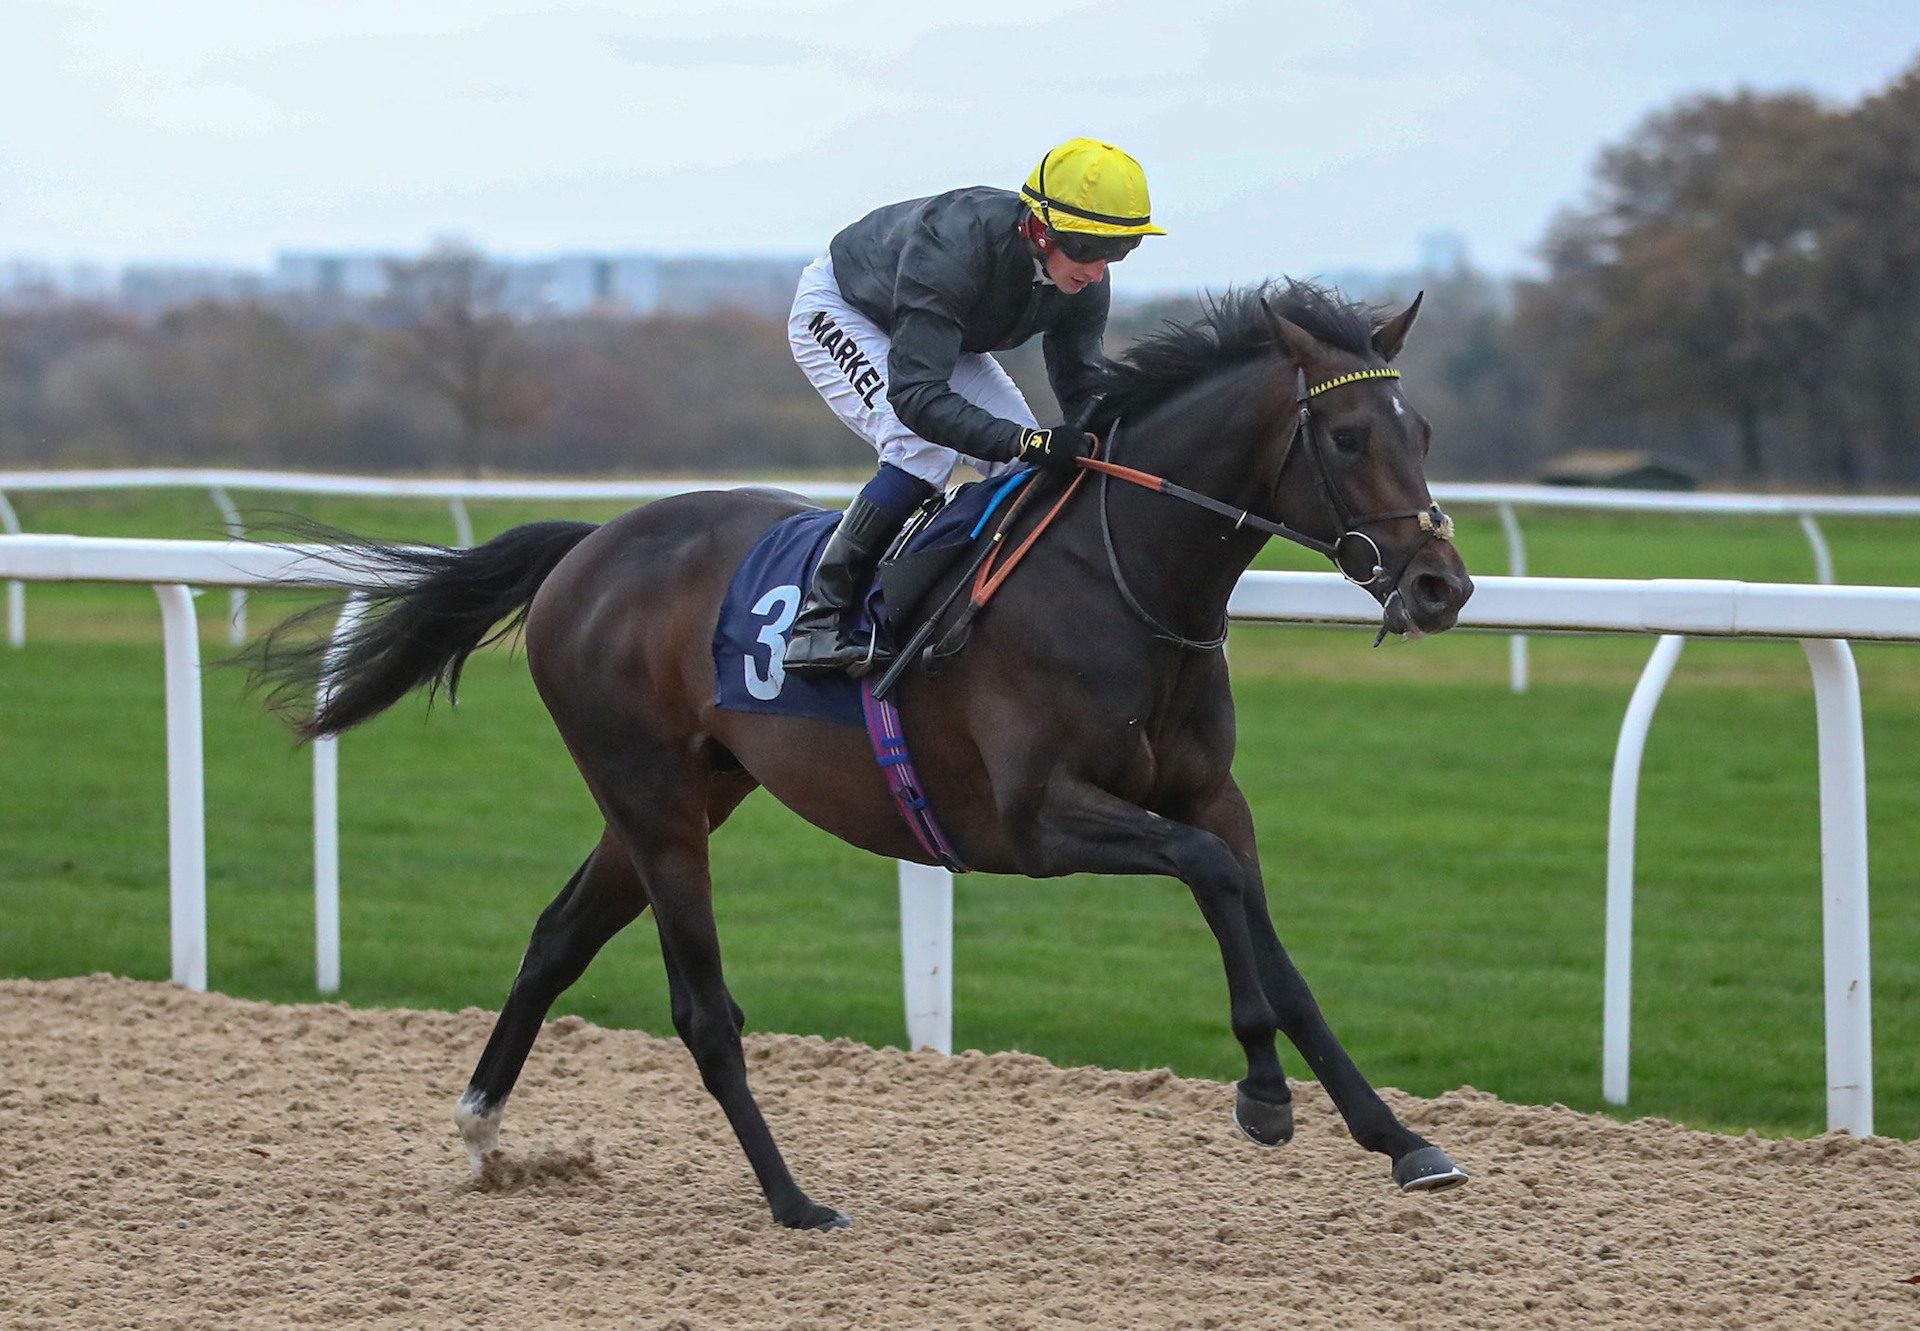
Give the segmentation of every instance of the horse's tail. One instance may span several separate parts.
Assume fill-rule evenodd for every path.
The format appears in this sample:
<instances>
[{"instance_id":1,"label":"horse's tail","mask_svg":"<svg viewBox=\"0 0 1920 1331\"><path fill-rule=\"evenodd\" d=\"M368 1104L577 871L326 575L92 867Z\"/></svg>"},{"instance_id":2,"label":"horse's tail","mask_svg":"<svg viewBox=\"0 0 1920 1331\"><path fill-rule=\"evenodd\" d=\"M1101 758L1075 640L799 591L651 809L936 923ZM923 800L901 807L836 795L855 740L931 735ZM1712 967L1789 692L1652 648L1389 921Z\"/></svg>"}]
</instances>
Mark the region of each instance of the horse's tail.
<instances>
[{"instance_id":1,"label":"horse's tail","mask_svg":"<svg viewBox=\"0 0 1920 1331\"><path fill-rule=\"evenodd\" d=\"M329 624L338 606L322 605L289 620L261 639L249 661L254 686L268 685L268 706L289 715L302 742L339 734L379 714L417 687L443 688L453 701L465 662L474 651L514 631L523 622L538 589L562 558L597 528L592 523L547 520L518 526L470 550L391 545L333 534L333 562L379 578L377 589L354 593L364 604L348 631L337 636L310 631L316 621Z\"/></svg>"}]
</instances>

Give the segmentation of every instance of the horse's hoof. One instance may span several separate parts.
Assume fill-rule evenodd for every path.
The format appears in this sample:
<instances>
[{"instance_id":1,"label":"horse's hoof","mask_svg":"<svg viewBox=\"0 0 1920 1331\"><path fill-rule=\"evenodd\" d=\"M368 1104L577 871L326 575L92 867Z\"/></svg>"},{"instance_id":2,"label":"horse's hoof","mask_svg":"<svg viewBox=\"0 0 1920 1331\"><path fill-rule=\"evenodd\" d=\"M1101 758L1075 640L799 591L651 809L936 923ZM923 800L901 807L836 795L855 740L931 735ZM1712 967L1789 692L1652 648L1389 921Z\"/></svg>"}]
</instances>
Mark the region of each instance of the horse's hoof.
<instances>
[{"instance_id":1,"label":"horse's hoof","mask_svg":"<svg viewBox=\"0 0 1920 1331\"><path fill-rule=\"evenodd\" d=\"M813 1203L809 1203L791 1216L776 1216L776 1222L789 1229L835 1230L852 1228L853 1222L850 1217L833 1208Z\"/></svg>"},{"instance_id":2,"label":"horse's hoof","mask_svg":"<svg viewBox=\"0 0 1920 1331\"><path fill-rule=\"evenodd\" d=\"M1236 1103L1233 1113L1233 1121L1242 1134L1257 1144L1269 1147L1280 1145L1290 1141L1294 1130L1293 1109L1291 1101L1278 1104L1256 1099L1243 1088L1237 1091Z\"/></svg>"},{"instance_id":3,"label":"horse's hoof","mask_svg":"<svg viewBox=\"0 0 1920 1331\"><path fill-rule=\"evenodd\" d=\"M477 1091L469 1089L458 1101L453 1118L466 1146L472 1178L477 1181L483 1176L487 1157L499 1149L502 1106L487 1107L484 1097Z\"/></svg>"},{"instance_id":4,"label":"horse's hoof","mask_svg":"<svg viewBox=\"0 0 1920 1331\"><path fill-rule=\"evenodd\" d=\"M1403 1192L1438 1192L1461 1186L1468 1181L1469 1175L1461 1169L1439 1147L1427 1146L1411 1152L1397 1160L1393 1166L1393 1178Z\"/></svg>"}]
</instances>

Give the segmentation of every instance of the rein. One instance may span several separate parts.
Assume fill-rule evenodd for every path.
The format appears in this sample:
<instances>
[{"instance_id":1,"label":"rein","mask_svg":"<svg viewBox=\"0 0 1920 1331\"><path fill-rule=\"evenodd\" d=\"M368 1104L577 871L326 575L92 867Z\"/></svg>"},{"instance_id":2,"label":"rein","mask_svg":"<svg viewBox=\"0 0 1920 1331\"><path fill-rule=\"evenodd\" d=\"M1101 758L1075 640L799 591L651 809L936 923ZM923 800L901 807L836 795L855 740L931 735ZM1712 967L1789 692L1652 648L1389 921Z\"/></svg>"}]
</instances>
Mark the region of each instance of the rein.
<instances>
[{"instance_id":1,"label":"rein","mask_svg":"<svg viewBox=\"0 0 1920 1331\"><path fill-rule=\"evenodd\" d=\"M1219 635L1209 640L1189 639L1166 629L1136 599L1122 574L1107 515L1106 479L1116 479L1193 504L1232 522L1234 531L1246 526L1270 536L1278 536L1325 556L1345 580L1369 590L1384 579L1391 591L1382 600L1383 608L1399 595L1398 581L1427 539L1452 540L1454 524L1436 502L1420 508L1380 512L1352 518L1333 485L1312 423L1311 398L1328 390L1366 379L1400 378L1399 371L1383 367L1351 372L1309 388L1303 367L1296 367L1297 419L1282 453L1275 484L1292 458L1295 443L1303 439L1319 488L1334 511L1341 533L1329 542L1150 473L1091 456L1078 459L1081 469L1101 473L1101 529L1112 575L1125 603L1161 638L1189 650L1215 650L1226 642L1225 616ZM1361 528L1404 518L1416 518L1426 538L1410 550L1390 578L1378 544ZM1372 553L1371 572L1364 580L1349 573L1340 556L1350 539L1363 542ZM1113 456L1121 427L1115 420L1106 441L1108 456ZM1384 622L1376 646L1388 631Z\"/></svg>"},{"instance_id":2,"label":"rein","mask_svg":"<svg viewBox=\"0 0 1920 1331\"><path fill-rule=\"evenodd\" d=\"M1336 545L1305 534L1282 523L1269 520L1153 474L1092 457L1084 457L1078 460L1082 468L1188 502L1233 521L1234 528L1251 527L1272 536L1279 536L1311 549L1331 559L1335 558ZM1109 440L1117 439L1119 429L1117 421L1109 434Z\"/></svg>"}]
</instances>

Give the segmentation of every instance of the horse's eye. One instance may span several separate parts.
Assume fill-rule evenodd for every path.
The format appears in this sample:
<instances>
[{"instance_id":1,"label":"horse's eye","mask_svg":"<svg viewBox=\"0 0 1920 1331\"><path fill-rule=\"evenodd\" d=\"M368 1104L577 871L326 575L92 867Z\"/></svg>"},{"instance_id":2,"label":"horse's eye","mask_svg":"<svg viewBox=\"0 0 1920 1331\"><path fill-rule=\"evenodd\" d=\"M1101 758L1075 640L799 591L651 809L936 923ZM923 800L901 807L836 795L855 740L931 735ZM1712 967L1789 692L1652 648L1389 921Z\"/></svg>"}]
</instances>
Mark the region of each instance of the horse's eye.
<instances>
[{"instance_id":1,"label":"horse's eye","mask_svg":"<svg viewBox=\"0 0 1920 1331\"><path fill-rule=\"evenodd\" d=\"M1357 454L1365 449L1368 434L1365 429L1357 427L1341 427L1332 431L1331 436L1334 444L1342 453Z\"/></svg>"}]
</instances>

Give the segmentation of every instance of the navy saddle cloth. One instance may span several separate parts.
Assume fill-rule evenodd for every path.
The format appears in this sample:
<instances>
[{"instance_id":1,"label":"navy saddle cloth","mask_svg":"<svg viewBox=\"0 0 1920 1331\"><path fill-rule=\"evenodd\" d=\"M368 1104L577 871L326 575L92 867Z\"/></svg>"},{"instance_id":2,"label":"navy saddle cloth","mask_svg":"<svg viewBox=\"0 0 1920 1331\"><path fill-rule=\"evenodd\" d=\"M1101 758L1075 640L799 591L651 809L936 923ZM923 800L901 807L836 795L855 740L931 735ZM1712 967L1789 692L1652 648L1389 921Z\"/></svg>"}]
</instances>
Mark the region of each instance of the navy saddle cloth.
<instances>
[{"instance_id":1,"label":"navy saddle cloth","mask_svg":"<svg viewBox=\"0 0 1920 1331\"><path fill-rule=\"evenodd\" d=\"M842 675L788 675L782 665L788 634L822 552L842 514L835 510L810 510L793 515L771 527L740 561L724 598L712 644L716 678L716 705L729 710L809 717L852 726L865 725L859 681ZM879 573L865 609L885 645L904 634L905 622L940 572L981 534L1004 499L1033 473L1026 471L962 487Z\"/></svg>"}]
</instances>

